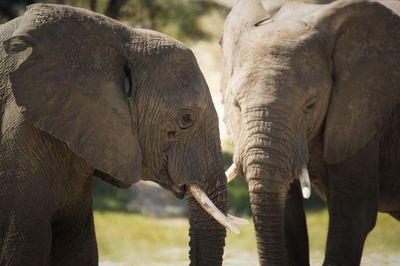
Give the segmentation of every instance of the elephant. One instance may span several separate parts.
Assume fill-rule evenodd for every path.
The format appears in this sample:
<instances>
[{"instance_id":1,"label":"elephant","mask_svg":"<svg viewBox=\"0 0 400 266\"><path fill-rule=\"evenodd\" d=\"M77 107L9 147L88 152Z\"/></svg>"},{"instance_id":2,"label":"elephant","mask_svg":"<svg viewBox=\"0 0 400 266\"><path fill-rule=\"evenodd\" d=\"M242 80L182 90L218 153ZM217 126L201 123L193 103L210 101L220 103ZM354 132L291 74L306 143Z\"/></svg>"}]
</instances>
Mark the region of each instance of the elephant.
<instances>
[{"instance_id":1,"label":"elephant","mask_svg":"<svg viewBox=\"0 0 400 266\"><path fill-rule=\"evenodd\" d=\"M0 265L98 265L98 256L93 219L92 194L92 181L94 175L119 188L126 188L140 180L150 180L173 192L179 198L187 198L188 206L191 265L221 265L227 227L236 230L235 224L225 216L227 209L227 193L217 116L208 87L191 50L172 38L151 30L133 29L107 17L87 10L60 5L36 4L28 7L25 14L0 26L0 250Z\"/></svg>"},{"instance_id":2,"label":"elephant","mask_svg":"<svg viewBox=\"0 0 400 266\"><path fill-rule=\"evenodd\" d=\"M360 265L365 238L375 225L378 211L390 214L400 220L400 177L399 172L400 138L400 3L396 1L338 1L323 5L296 3L285 3L278 7L273 5L273 1L241 0L236 3L226 19L220 44L222 48L222 67L221 88L225 113L224 121L234 144L234 165L231 169L231 178L237 173L244 176L248 184L257 242L260 265L309 265L309 251L307 227L302 195L308 198L310 191L310 181L315 191L327 202L329 218L328 234L324 261L324 265Z\"/></svg>"}]
</instances>

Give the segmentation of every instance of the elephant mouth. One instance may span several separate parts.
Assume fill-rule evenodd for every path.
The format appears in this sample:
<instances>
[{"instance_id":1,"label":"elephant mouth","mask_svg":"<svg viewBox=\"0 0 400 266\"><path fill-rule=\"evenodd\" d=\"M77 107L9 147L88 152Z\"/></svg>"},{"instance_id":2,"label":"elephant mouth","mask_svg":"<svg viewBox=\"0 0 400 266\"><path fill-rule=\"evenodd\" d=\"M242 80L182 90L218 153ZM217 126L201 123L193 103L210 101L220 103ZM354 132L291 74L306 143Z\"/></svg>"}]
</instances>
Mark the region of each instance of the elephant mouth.
<instances>
[{"instance_id":1,"label":"elephant mouth","mask_svg":"<svg viewBox=\"0 0 400 266\"><path fill-rule=\"evenodd\" d=\"M186 193L186 187L185 185L181 186L179 186L172 182L172 180L168 180L168 182L161 182L157 181L158 184L162 187L172 192L176 198L177 197L179 199L183 199Z\"/></svg>"},{"instance_id":2,"label":"elephant mouth","mask_svg":"<svg viewBox=\"0 0 400 266\"><path fill-rule=\"evenodd\" d=\"M184 186L178 186L174 184L168 189L178 198L181 199L183 199L186 193L186 188L185 184Z\"/></svg>"}]
</instances>

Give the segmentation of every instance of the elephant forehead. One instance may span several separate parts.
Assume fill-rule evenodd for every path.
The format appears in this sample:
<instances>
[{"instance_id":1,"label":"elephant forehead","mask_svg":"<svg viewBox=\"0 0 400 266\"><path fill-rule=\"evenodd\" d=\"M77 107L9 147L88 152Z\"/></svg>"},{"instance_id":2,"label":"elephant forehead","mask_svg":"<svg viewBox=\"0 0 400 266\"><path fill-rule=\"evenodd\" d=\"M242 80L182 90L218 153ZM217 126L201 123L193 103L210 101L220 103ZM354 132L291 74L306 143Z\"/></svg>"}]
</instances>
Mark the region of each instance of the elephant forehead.
<instances>
[{"instance_id":1,"label":"elephant forehead","mask_svg":"<svg viewBox=\"0 0 400 266\"><path fill-rule=\"evenodd\" d=\"M165 78L168 79L168 97L177 102L179 102L183 105L188 106L197 105L201 106L205 105L209 97L209 92L208 87L204 78L198 67L194 66L190 64L175 64L170 67L169 71L165 74Z\"/></svg>"},{"instance_id":2,"label":"elephant forehead","mask_svg":"<svg viewBox=\"0 0 400 266\"><path fill-rule=\"evenodd\" d=\"M233 60L237 57L244 57L248 60L252 60L256 57L261 57L266 50L275 48L276 52L280 50L282 51L287 50L291 47L295 47L302 43L309 36L308 32L312 31L312 25L308 16L311 16L312 12L316 11L319 7L315 5L309 5L297 3L284 5L277 14L255 25L247 30L242 32L235 42L231 36L226 36L227 41L224 43L225 56Z\"/></svg>"},{"instance_id":3,"label":"elephant forehead","mask_svg":"<svg viewBox=\"0 0 400 266\"><path fill-rule=\"evenodd\" d=\"M287 2L280 8L277 14L275 14L274 19L278 21L285 21L292 20L290 21L299 20L297 21L302 20L307 16L321 9L321 5L296 2Z\"/></svg>"},{"instance_id":4,"label":"elephant forehead","mask_svg":"<svg viewBox=\"0 0 400 266\"><path fill-rule=\"evenodd\" d=\"M172 92L168 92L169 103L173 106L180 107L191 107L195 108L204 109L204 107L207 103L206 98L202 95L192 91L194 90L184 90L178 93Z\"/></svg>"}]
</instances>

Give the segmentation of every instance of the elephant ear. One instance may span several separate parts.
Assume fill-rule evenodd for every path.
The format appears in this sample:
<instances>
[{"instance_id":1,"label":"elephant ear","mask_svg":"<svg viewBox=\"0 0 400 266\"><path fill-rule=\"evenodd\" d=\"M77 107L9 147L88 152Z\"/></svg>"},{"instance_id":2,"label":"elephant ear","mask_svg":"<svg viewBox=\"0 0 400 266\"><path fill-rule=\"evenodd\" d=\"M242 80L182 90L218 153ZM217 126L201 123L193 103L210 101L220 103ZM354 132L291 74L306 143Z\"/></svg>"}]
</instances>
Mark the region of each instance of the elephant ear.
<instances>
[{"instance_id":1,"label":"elephant ear","mask_svg":"<svg viewBox=\"0 0 400 266\"><path fill-rule=\"evenodd\" d=\"M137 132L137 118L129 94L135 93L131 65L127 63L121 51L110 40L118 39L121 25L105 17L79 9L54 5L33 5L23 16L19 27L4 44L5 50L10 54L17 55L31 50L30 55L24 57L15 71L10 74L10 82L18 105L22 107L23 116L38 129L46 132L64 142L72 152L85 159L91 166L115 178L114 184L125 187L139 180L141 175L142 155Z\"/></svg>"},{"instance_id":2,"label":"elephant ear","mask_svg":"<svg viewBox=\"0 0 400 266\"><path fill-rule=\"evenodd\" d=\"M324 156L326 161L331 164L337 163L353 155L370 141L381 127L396 105L400 103L399 83L400 79L400 17L390 9L379 3L366 1L341 1L328 5L317 14L318 20L316 25L332 40L330 44L332 53L333 65L333 83L326 121L324 136Z\"/></svg>"}]
</instances>

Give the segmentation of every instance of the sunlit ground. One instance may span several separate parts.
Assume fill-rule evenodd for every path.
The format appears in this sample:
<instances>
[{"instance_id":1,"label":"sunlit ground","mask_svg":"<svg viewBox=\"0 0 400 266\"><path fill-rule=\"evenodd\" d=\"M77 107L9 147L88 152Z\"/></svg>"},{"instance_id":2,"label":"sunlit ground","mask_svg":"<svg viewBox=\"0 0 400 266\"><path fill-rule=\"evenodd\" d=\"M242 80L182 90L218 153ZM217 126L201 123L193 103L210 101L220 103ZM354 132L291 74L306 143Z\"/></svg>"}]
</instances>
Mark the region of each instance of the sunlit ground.
<instances>
[{"instance_id":1,"label":"sunlit ground","mask_svg":"<svg viewBox=\"0 0 400 266\"><path fill-rule=\"evenodd\" d=\"M104 212L95 212L96 231L101 264L103 266L127 265L131 266L180 265L188 265L188 224L186 219L161 219L145 217L135 214ZM400 224L388 215L380 214L377 225L368 238L364 251L364 257L362 265L400 265ZM241 227L241 235L235 235L228 233L225 250L224 265L230 265L253 266L258 265L257 260L255 237L252 225ZM312 264L321 266L324 252L327 226L327 214L326 210L307 214L310 240Z\"/></svg>"}]
</instances>

